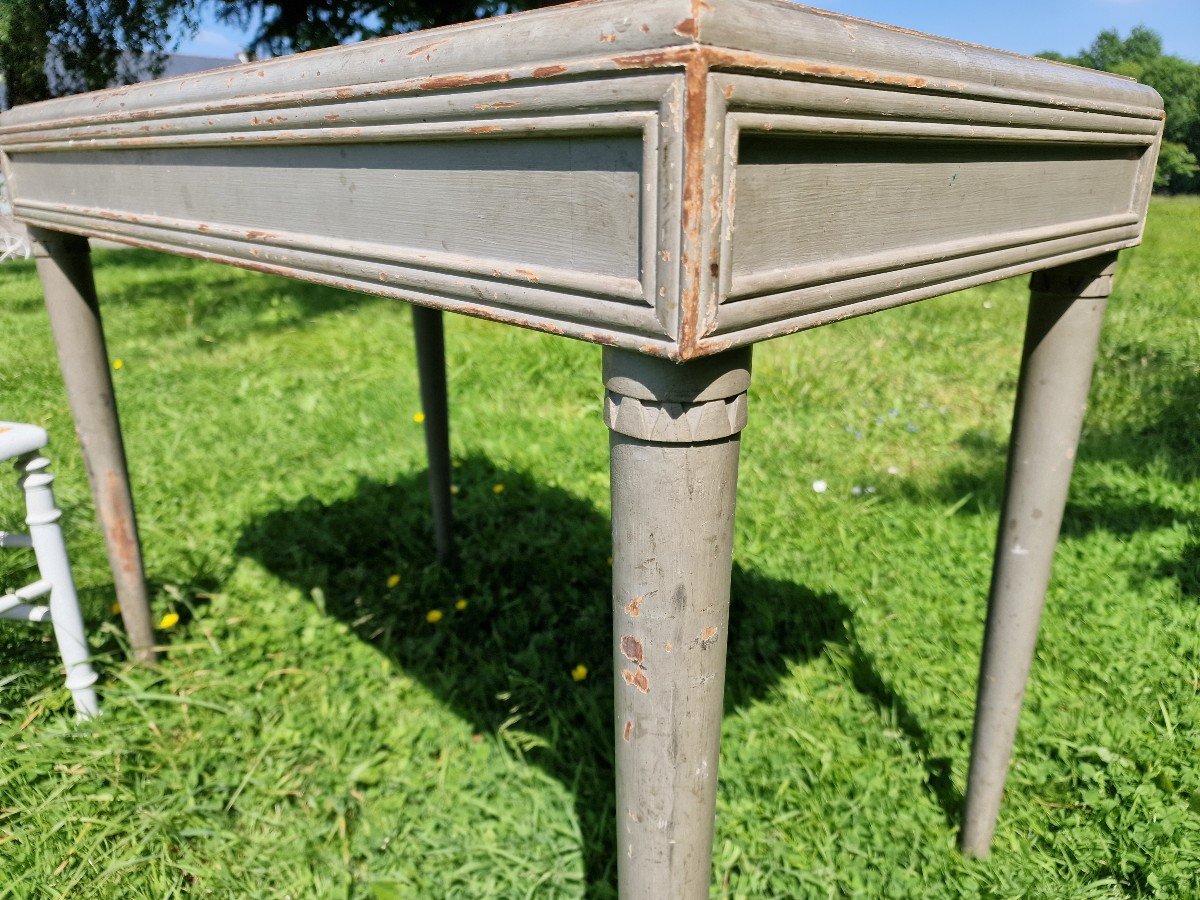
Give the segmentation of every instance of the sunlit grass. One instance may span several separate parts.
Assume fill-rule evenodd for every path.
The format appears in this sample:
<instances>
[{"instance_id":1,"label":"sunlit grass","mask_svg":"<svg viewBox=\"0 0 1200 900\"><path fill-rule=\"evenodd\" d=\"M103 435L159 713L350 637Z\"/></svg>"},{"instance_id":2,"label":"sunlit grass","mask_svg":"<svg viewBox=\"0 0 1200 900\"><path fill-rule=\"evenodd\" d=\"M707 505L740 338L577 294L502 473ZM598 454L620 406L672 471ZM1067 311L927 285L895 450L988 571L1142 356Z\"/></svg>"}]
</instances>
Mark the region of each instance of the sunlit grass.
<instances>
[{"instance_id":1,"label":"sunlit grass","mask_svg":"<svg viewBox=\"0 0 1200 900\"><path fill-rule=\"evenodd\" d=\"M0 416L48 426L74 563L102 671L103 718L75 724L44 631L0 623L0 897L327 897L548 897L610 894L613 876L607 454L597 348L457 317L447 320L462 571L453 576L434 566L409 315L404 306L199 263L129 251L95 254L155 604L155 621L178 614L159 670L130 670L112 610L113 597L32 265L0 267ZM1156 201L1145 245L1123 257L993 859L968 863L955 852L982 622L1024 311L1022 279L764 344L756 352L751 421L744 443L713 892L730 897L1200 896L1200 263L1200 201ZM0 584L29 577L27 558L0 556ZM2 489L0 529L20 523L16 489Z\"/></svg>"}]
</instances>

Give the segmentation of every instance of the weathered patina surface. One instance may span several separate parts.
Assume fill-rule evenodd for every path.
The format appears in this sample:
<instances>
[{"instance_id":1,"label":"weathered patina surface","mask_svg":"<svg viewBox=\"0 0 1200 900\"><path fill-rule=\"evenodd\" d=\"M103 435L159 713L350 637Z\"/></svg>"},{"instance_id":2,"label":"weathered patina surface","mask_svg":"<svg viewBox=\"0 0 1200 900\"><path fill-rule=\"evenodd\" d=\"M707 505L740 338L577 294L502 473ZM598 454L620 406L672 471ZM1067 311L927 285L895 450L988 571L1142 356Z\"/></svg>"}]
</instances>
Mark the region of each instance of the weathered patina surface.
<instances>
[{"instance_id":1,"label":"weathered patina surface","mask_svg":"<svg viewBox=\"0 0 1200 900\"><path fill-rule=\"evenodd\" d=\"M608 0L576 4L27 106L0 116L0 146L18 217L30 223L285 274L682 360L980 283L1132 245L1140 238L1162 124L1162 103L1151 89L1118 77L936 38L770 0Z\"/></svg>"}]
</instances>

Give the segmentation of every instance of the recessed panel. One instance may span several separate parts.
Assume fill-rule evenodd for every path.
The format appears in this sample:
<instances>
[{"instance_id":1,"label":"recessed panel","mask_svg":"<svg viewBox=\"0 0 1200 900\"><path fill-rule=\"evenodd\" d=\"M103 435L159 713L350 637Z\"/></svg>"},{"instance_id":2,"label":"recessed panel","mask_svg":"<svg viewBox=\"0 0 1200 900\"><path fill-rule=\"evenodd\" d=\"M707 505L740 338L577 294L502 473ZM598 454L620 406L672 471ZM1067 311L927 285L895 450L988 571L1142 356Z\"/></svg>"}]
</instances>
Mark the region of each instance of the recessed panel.
<instances>
[{"instance_id":1,"label":"recessed panel","mask_svg":"<svg viewBox=\"0 0 1200 900\"><path fill-rule=\"evenodd\" d=\"M1104 146L1041 142L1013 143L893 137L823 137L751 133L741 136L734 187L734 229L732 234L730 298L751 297L859 275L952 258L964 259L1018 243L1026 245L1137 220L1132 204L1144 145Z\"/></svg>"},{"instance_id":2,"label":"recessed panel","mask_svg":"<svg viewBox=\"0 0 1200 900\"><path fill-rule=\"evenodd\" d=\"M503 140L487 139L319 145L246 144L215 147L15 153L10 158L18 201L106 211L115 216L156 217L208 227L228 226L472 259L495 260L519 266L637 280L640 276L640 205L643 147L640 134Z\"/></svg>"}]
</instances>

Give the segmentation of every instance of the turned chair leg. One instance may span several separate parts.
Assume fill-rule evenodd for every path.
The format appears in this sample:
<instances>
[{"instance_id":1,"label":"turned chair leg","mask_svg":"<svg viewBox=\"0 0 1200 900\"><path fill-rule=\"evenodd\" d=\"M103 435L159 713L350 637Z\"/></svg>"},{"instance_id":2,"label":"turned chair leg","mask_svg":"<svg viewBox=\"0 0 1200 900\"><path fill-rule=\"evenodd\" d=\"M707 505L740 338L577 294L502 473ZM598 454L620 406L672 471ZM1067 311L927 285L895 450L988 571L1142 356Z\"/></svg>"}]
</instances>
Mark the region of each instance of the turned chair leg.
<instances>
[{"instance_id":1,"label":"turned chair leg","mask_svg":"<svg viewBox=\"0 0 1200 900\"><path fill-rule=\"evenodd\" d=\"M987 857L994 832L1026 684L1032 662L1054 551L1061 525L1116 255L1109 254L1034 274L1008 462L1007 483L996 548L981 665L961 846L967 855Z\"/></svg>"},{"instance_id":2,"label":"turned chair leg","mask_svg":"<svg viewBox=\"0 0 1200 900\"><path fill-rule=\"evenodd\" d=\"M439 560L445 564L452 563L455 557L451 492L451 461L450 457L448 396L444 349L443 313L439 310L413 305L412 311L423 413L436 549Z\"/></svg>"},{"instance_id":3,"label":"turned chair leg","mask_svg":"<svg viewBox=\"0 0 1200 900\"><path fill-rule=\"evenodd\" d=\"M0 460L15 459L14 467L19 474L18 483L25 496L27 533L0 533L0 548L33 548L39 574L37 581L0 596L0 618L28 621L32 623L51 622L66 674L66 686L71 691L79 716L88 717L98 714L99 709L93 685L97 677L90 664L90 655L66 547L59 522L61 513L55 502L52 487L54 477L48 470L50 462L41 451L48 444L48 435L43 428L22 423L0 422ZM48 606L35 605L31 602L48 594Z\"/></svg>"},{"instance_id":4,"label":"turned chair leg","mask_svg":"<svg viewBox=\"0 0 1200 900\"><path fill-rule=\"evenodd\" d=\"M49 459L35 452L17 460L16 468L21 474L19 483L25 494L27 511L26 520L41 579L49 583L49 615L66 674L66 685L74 699L78 714L82 717L91 717L100 713L94 686L97 676L91 665L86 635L66 546L59 521L61 513L56 505L52 489L53 476L48 471Z\"/></svg>"},{"instance_id":5,"label":"turned chair leg","mask_svg":"<svg viewBox=\"0 0 1200 900\"><path fill-rule=\"evenodd\" d=\"M37 266L53 331L63 377L97 513L104 532L111 570L125 628L135 659L152 663L155 657L153 629L135 513L98 301L95 290L88 242L85 238L31 227Z\"/></svg>"},{"instance_id":6,"label":"turned chair leg","mask_svg":"<svg viewBox=\"0 0 1200 900\"><path fill-rule=\"evenodd\" d=\"M605 348L606 422L610 429L612 518L618 865L622 898L707 898L709 894L728 619L739 436L745 424L750 348L682 364Z\"/></svg>"}]
</instances>

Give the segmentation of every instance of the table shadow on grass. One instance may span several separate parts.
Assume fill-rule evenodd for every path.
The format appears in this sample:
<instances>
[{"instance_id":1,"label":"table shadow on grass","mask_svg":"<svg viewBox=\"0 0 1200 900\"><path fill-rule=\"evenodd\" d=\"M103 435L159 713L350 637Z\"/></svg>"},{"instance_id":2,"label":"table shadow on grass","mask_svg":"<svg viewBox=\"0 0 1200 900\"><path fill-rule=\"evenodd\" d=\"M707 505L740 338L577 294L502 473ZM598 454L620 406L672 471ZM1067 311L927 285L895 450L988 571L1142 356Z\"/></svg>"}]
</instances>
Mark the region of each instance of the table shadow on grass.
<instances>
[{"instance_id":1,"label":"table shadow on grass","mask_svg":"<svg viewBox=\"0 0 1200 900\"><path fill-rule=\"evenodd\" d=\"M461 562L454 573L432 564L427 478L422 472L390 484L363 479L351 497L326 505L312 499L267 514L244 531L238 549L307 594L319 589L326 613L348 623L359 637L387 655L481 733L493 733L522 745L522 753L573 791L581 833L588 896L611 896L615 879L612 663L611 659L610 522L589 503L520 472L501 469L477 455L455 469L457 529ZM786 673L790 663L820 656L828 644L839 644L851 661L849 676L855 688L900 725L927 770L926 784L953 826L962 800L951 783L949 760L930 758L931 737L853 638L850 609L837 597L734 565L725 704L727 712L763 697ZM589 671L583 682L572 681L571 670L582 663ZM388 573L401 573L400 585L387 588ZM436 624L425 619L432 608L443 612Z\"/></svg>"}]
</instances>

